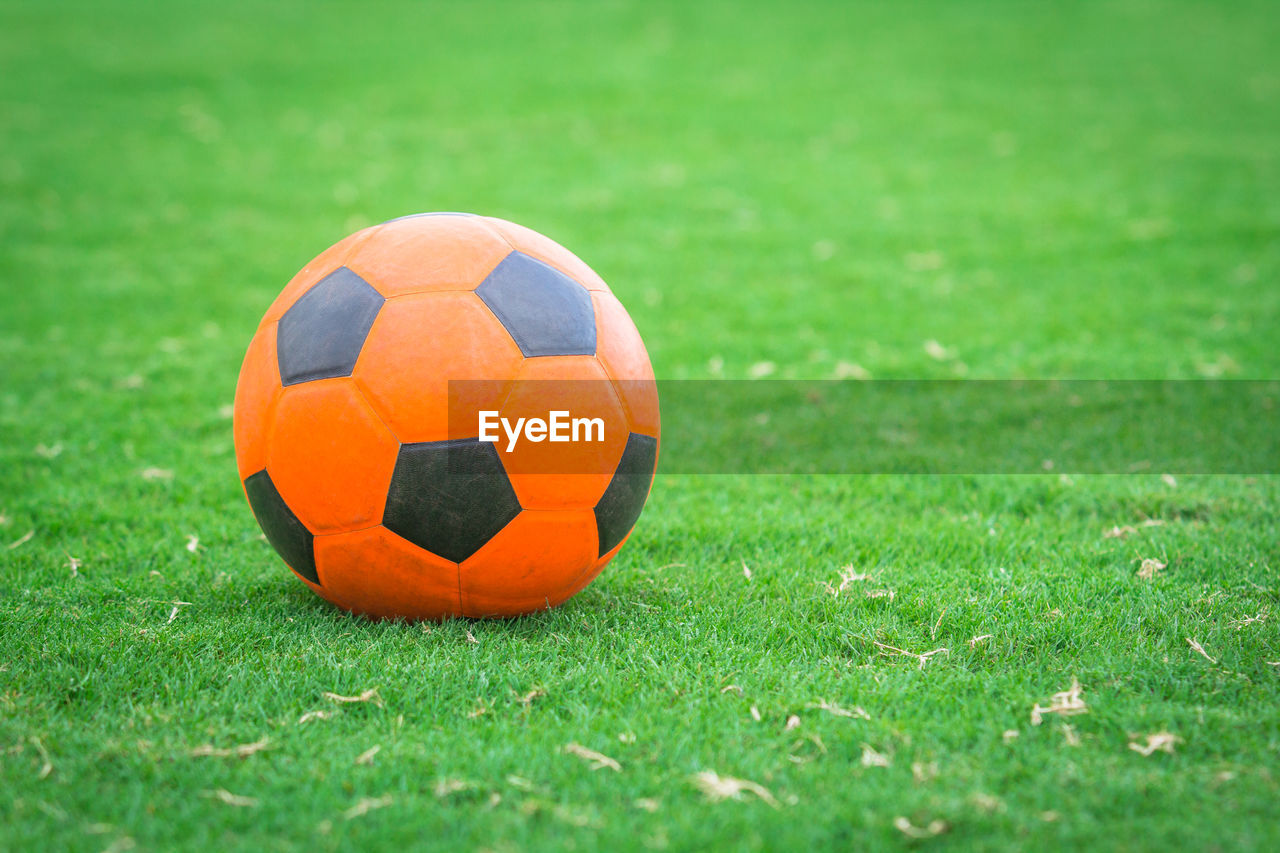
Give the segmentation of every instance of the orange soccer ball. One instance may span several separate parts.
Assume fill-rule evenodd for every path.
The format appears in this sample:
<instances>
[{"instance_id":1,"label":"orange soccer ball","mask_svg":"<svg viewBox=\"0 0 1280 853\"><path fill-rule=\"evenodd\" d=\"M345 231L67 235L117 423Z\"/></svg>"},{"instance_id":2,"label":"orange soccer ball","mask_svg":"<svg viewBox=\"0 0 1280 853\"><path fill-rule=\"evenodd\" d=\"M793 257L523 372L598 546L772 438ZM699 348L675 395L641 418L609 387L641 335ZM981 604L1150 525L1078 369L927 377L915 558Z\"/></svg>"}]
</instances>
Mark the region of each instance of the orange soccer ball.
<instances>
[{"instance_id":1,"label":"orange soccer ball","mask_svg":"<svg viewBox=\"0 0 1280 853\"><path fill-rule=\"evenodd\" d=\"M254 516L280 557L314 592L344 609L377 617L511 616L555 606L585 587L618 552L642 510L654 475L659 443L658 401L649 358L628 313L600 277L568 250L532 230L498 219L462 214L422 214L368 227L332 246L304 267L270 306L249 346L235 391L234 434L239 475Z\"/></svg>"}]
</instances>

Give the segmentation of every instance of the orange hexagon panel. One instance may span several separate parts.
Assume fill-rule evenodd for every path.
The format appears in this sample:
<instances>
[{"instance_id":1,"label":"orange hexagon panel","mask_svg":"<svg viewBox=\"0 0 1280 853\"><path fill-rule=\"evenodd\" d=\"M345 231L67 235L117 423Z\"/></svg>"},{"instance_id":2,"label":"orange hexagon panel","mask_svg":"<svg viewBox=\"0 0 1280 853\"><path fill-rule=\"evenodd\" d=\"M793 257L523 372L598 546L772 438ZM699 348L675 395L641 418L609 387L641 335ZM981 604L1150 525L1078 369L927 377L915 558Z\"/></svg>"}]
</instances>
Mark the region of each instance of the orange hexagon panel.
<instances>
[{"instance_id":1,"label":"orange hexagon panel","mask_svg":"<svg viewBox=\"0 0 1280 853\"><path fill-rule=\"evenodd\" d=\"M528 509L589 509L597 503L607 487L621 457L631 429L614 390L598 361L590 355L527 359L499 413L499 425L487 434L497 437L496 448L522 506ZM531 425L534 420L542 422L542 429Z\"/></svg>"},{"instance_id":2,"label":"orange hexagon panel","mask_svg":"<svg viewBox=\"0 0 1280 853\"><path fill-rule=\"evenodd\" d=\"M583 574L591 570L596 559L596 535L594 518L590 511L532 511L526 510L497 534L479 551L460 565L460 579L462 611L467 616L511 616L556 606L568 598L575 584Z\"/></svg>"},{"instance_id":3,"label":"orange hexagon panel","mask_svg":"<svg viewBox=\"0 0 1280 853\"><path fill-rule=\"evenodd\" d=\"M510 245L480 217L458 214L423 214L399 219L386 223L347 258L347 265L387 297L413 293L474 289L511 251Z\"/></svg>"},{"instance_id":4,"label":"orange hexagon panel","mask_svg":"<svg viewBox=\"0 0 1280 853\"><path fill-rule=\"evenodd\" d=\"M281 390L276 351L276 326L272 324L258 331L250 342L238 379L233 410L233 433L238 468L241 481L267 466L269 427L275 404Z\"/></svg>"},{"instance_id":5,"label":"orange hexagon panel","mask_svg":"<svg viewBox=\"0 0 1280 853\"><path fill-rule=\"evenodd\" d=\"M271 480L288 506L312 533L336 532L379 523L400 445L349 379L330 379L309 382L286 389L277 406L267 465Z\"/></svg>"},{"instance_id":6,"label":"orange hexagon panel","mask_svg":"<svg viewBox=\"0 0 1280 853\"><path fill-rule=\"evenodd\" d=\"M456 417L451 434L450 412L470 412L499 407L523 360L520 350L498 321L474 293L451 292L406 295L388 300L375 320L356 365L354 377L370 402L402 443L423 442L475 436L475 423L471 417Z\"/></svg>"},{"instance_id":7,"label":"orange hexagon panel","mask_svg":"<svg viewBox=\"0 0 1280 853\"><path fill-rule=\"evenodd\" d=\"M591 293L597 326L597 356L618 390L620 400L629 417L633 430L657 438L660 431L659 405L655 378L650 360L641 338L625 308L611 293Z\"/></svg>"},{"instance_id":8,"label":"orange hexagon panel","mask_svg":"<svg viewBox=\"0 0 1280 853\"><path fill-rule=\"evenodd\" d=\"M458 565L427 552L379 526L362 530L316 537L314 544L316 566L322 585L318 591L328 600L350 611L383 618L424 618L437 619L461 615Z\"/></svg>"}]
</instances>

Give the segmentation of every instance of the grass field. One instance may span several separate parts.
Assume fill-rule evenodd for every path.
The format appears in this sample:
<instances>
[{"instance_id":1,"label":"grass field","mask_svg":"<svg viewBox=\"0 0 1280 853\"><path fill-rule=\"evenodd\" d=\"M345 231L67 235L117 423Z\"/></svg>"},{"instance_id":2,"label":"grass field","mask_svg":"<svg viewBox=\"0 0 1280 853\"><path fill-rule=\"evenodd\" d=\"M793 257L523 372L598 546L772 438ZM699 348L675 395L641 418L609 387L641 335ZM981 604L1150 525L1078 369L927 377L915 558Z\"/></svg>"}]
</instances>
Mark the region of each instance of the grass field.
<instances>
[{"instance_id":1,"label":"grass field","mask_svg":"<svg viewBox=\"0 0 1280 853\"><path fill-rule=\"evenodd\" d=\"M236 481L229 407L243 350L267 303L304 261L354 228L416 210L468 210L509 218L550 234L595 266L631 310L661 377L795 377L1271 378L1280 374L1280 18L1269 3L1126 2L686 3L73 3L8 0L0 15L0 849L643 849L968 848L1273 849L1280 840L1280 479L1267 476L659 476L635 536L597 582L560 610L509 622L380 625L342 615L301 587L262 540ZM1088 713L1031 715L1077 680ZM760 785L719 801L695 781L707 771ZM379 701L339 704L324 696L373 690ZM572 743L617 761L599 770ZM1166 564L1151 579L1137 574L1144 558Z\"/></svg>"}]
</instances>

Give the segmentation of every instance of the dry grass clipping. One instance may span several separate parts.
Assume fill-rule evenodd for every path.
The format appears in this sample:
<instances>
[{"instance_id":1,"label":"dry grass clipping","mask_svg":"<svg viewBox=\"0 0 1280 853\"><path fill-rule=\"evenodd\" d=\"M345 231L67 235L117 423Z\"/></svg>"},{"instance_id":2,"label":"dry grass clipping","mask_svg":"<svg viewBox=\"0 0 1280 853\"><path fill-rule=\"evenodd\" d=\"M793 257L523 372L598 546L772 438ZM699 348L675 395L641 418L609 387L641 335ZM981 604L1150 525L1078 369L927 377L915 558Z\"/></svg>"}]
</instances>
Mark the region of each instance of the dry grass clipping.
<instances>
[{"instance_id":1,"label":"dry grass clipping","mask_svg":"<svg viewBox=\"0 0 1280 853\"><path fill-rule=\"evenodd\" d=\"M728 799L741 800L746 793L750 793L774 808L779 808L779 804L775 797L765 788L757 783L732 777L721 776L713 771L703 771L691 777L692 783L701 790L710 801L717 802Z\"/></svg>"},{"instance_id":2,"label":"dry grass clipping","mask_svg":"<svg viewBox=\"0 0 1280 853\"><path fill-rule=\"evenodd\" d=\"M225 748L218 748L208 744L197 747L190 752L191 757L229 757L244 758L266 749L268 745L268 739L264 738L256 742Z\"/></svg>"},{"instance_id":3,"label":"dry grass clipping","mask_svg":"<svg viewBox=\"0 0 1280 853\"><path fill-rule=\"evenodd\" d=\"M1125 525L1121 526L1114 526L1104 533L1104 538L1111 539L1111 538L1122 539L1137 532L1137 528L1131 525ZM1146 519L1137 525L1138 528L1146 528L1164 526L1166 522L1159 519Z\"/></svg>"},{"instance_id":4,"label":"dry grass clipping","mask_svg":"<svg viewBox=\"0 0 1280 853\"><path fill-rule=\"evenodd\" d=\"M1158 560L1151 558L1146 558L1141 561L1137 574L1140 579L1148 580L1152 580L1158 572L1162 571L1166 568L1166 564Z\"/></svg>"},{"instance_id":5,"label":"dry grass clipping","mask_svg":"<svg viewBox=\"0 0 1280 853\"><path fill-rule=\"evenodd\" d=\"M507 783L514 787L527 791L535 791L538 787L530 780L510 773L506 778Z\"/></svg>"},{"instance_id":6,"label":"dry grass clipping","mask_svg":"<svg viewBox=\"0 0 1280 853\"><path fill-rule=\"evenodd\" d=\"M987 814L991 814L1005 811L1005 803L998 797L982 792L977 792L971 795L970 800L979 811Z\"/></svg>"},{"instance_id":7,"label":"dry grass clipping","mask_svg":"<svg viewBox=\"0 0 1280 853\"><path fill-rule=\"evenodd\" d=\"M362 798L353 806L343 813L344 819L350 820L364 815L371 811L389 806L393 803L393 798L389 795L385 795L377 798Z\"/></svg>"},{"instance_id":8,"label":"dry grass clipping","mask_svg":"<svg viewBox=\"0 0 1280 853\"><path fill-rule=\"evenodd\" d=\"M940 772L939 765L935 762L913 762L911 766L911 770L914 781L919 784L926 783L939 776Z\"/></svg>"},{"instance_id":9,"label":"dry grass clipping","mask_svg":"<svg viewBox=\"0 0 1280 853\"><path fill-rule=\"evenodd\" d=\"M299 725L307 723L313 720L321 720L331 718L334 712L323 710L315 710L304 713L298 720Z\"/></svg>"},{"instance_id":10,"label":"dry grass clipping","mask_svg":"<svg viewBox=\"0 0 1280 853\"><path fill-rule=\"evenodd\" d=\"M935 639L947 611L950 607L944 607L933 627L931 631L931 639Z\"/></svg>"},{"instance_id":11,"label":"dry grass clipping","mask_svg":"<svg viewBox=\"0 0 1280 853\"><path fill-rule=\"evenodd\" d=\"M925 271L939 269L942 265L942 259L940 253L933 251L907 253L905 262L909 270L916 271ZM928 339L922 345L923 350L929 357L939 361L950 360L953 355L951 351L935 339Z\"/></svg>"},{"instance_id":12,"label":"dry grass clipping","mask_svg":"<svg viewBox=\"0 0 1280 853\"><path fill-rule=\"evenodd\" d=\"M194 606L193 603L181 601L173 601L173 607L166 622L167 625L173 622L177 616L181 607L188 606Z\"/></svg>"},{"instance_id":13,"label":"dry grass clipping","mask_svg":"<svg viewBox=\"0 0 1280 853\"><path fill-rule=\"evenodd\" d=\"M822 585L828 594L837 597L854 583L866 581L872 579L870 574L856 571L852 564L841 567L838 585L834 585L830 582L823 581Z\"/></svg>"},{"instance_id":14,"label":"dry grass clipping","mask_svg":"<svg viewBox=\"0 0 1280 853\"><path fill-rule=\"evenodd\" d=\"M472 783L464 780L452 779L439 780L434 786L432 791L437 798L443 799L455 793L472 790L476 786Z\"/></svg>"},{"instance_id":15,"label":"dry grass clipping","mask_svg":"<svg viewBox=\"0 0 1280 853\"><path fill-rule=\"evenodd\" d=\"M617 772L621 772L621 767L618 761L608 756L571 741L564 748L564 752L578 757L592 763L591 770L595 771L607 768Z\"/></svg>"},{"instance_id":16,"label":"dry grass clipping","mask_svg":"<svg viewBox=\"0 0 1280 853\"><path fill-rule=\"evenodd\" d=\"M1088 713L1088 707L1082 696L1082 689L1077 680L1073 677L1071 686L1066 690L1056 693L1050 698L1048 706L1041 706L1038 702L1034 704L1030 714L1031 724L1037 726L1042 723L1044 714L1058 714L1064 716L1071 716Z\"/></svg>"},{"instance_id":17,"label":"dry grass clipping","mask_svg":"<svg viewBox=\"0 0 1280 853\"><path fill-rule=\"evenodd\" d=\"M42 780L46 779L52 774L54 769L48 752L41 741L38 737L33 737L29 740L35 748L41 760L41 766L37 774L37 779Z\"/></svg>"},{"instance_id":18,"label":"dry grass clipping","mask_svg":"<svg viewBox=\"0 0 1280 853\"><path fill-rule=\"evenodd\" d=\"M805 764L819 756L828 754L828 750L825 744L817 734L810 734L792 743L787 759L796 764ZM811 747L803 755L799 752L807 746Z\"/></svg>"},{"instance_id":19,"label":"dry grass clipping","mask_svg":"<svg viewBox=\"0 0 1280 853\"><path fill-rule=\"evenodd\" d=\"M1265 622L1269 614L1269 609L1263 609L1253 616L1246 616L1230 621L1229 626L1239 630L1251 624Z\"/></svg>"},{"instance_id":20,"label":"dry grass clipping","mask_svg":"<svg viewBox=\"0 0 1280 853\"><path fill-rule=\"evenodd\" d=\"M225 804L237 807L250 808L257 807L259 801L255 798L233 794L225 789L217 789L203 792L203 796L218 800Z\"/></svg>"},{"instance_id":21,"label":"dry grass clipping","mask_svg":"<svg viewBox=\"0 0 1280 853\"><path fill-rule=\"evenodd\" d=\"M896 655L910 657L916 659L919 664L919 668L923 670L931 657L940 654L949 654L949 649L945 648L940 648L924 653L914 653L875 641L874 645ZM881 652L880 654L884 656L891 656Z\"/></svg>"},{"instance_id":22,"label":"dry grass clipping","mask_svg":"<svg viewBox=\"0 0 1280 853\"><path fill-rule=\"evenodd\" d=\"M59 807L42 801L38 801L35 806L42 812L60 822L65 822L70 820L70 816L66 811Z\"/></svg>"},{"instance_id":23,"label":"dry grass clipping","mask_svg":"<svg viewBox=\"0 0 1280 853\"><path fill-rule=\"evenodd\" d=\"M381 749L381 745L376 745L361 753L355 760L355 764L360 765L372 765L375 757Z\"/></svg>"},{"instance_id":24,"label":"dry grass clipping","mask_svg":"<svg viewBox=\"0 0 1280 853\"><path fill-rule=\"evenodd\" d=\"M851 708L845 708L835 704L827 702L826 700L820 700L816 702L807 704L805 708L825 711L835 716L849 718L855 718L867 720L871 719L870 715L860 706L854 706Z\"/></svg>"},{"instance_id":25,"label":"dry grass clipping","mask_svg":"<svg viewBox=\"0 0 1280 853\"><path fill-rule=\"evenodd\" d=\"M1215 664L1219 661L1209 655L1201 644L1197 640L1187 637L1186 641L1193 650L1211 663Z\"/></svg>"},{"instance_id":26,"label":"dry grass clipping","mask_svg":"<svg viewBox=\"0 0 1280 853\"><path fill-rule=\"evenodd\" d=\"M31 528L28 532L18 539L6 546L7 550L14 550L31 540L35 534L35 530Z\"/></svg>"},{"instance_id":27,"label":"dry grass clipping","mask_svg":"<svg viewBox=\"0 0 1280 853\"><path fill-rule=\"evenodd\" d=\"M832 373L832 379L847 379L868 380L872 378L872 374L863 366L855 362L840 360L836 364ZM820 260L827 256L828 250L834 254L833 244L828 241L819 241L813 245L815 256Z\"/></svg>"},{"instance_id":28,"label":"dry grass clipping","mask_svg":"<svg viewBox=\"0 0 1280 853\"><path fill-rule=\"evenodd\" d=\"M1175 745L1181 742L1181 738L1168 732L1158 732L1145 736L1147 741L1145 745L1140 744L1135 741L1129 743L1128 748L1144 756L1149 756L1158 750L1173 755Z\"/></svg>"},{"instance_id":29,"label":"dry grass clipping","mask_svg":"<svg viewBox=\"0 0 1280 853\"><path fill-rule=\"evenodd\" d=\"M863 767L882 767L887 768L892 766L892 760L886 755L877 751L868 744L863 743L860 762Z\"/></svg>"},{"instance_id":30,"label":"dry grass clipping","mask_svg":"<svg viewBox=\"0 0 1280 853\"><path fill-rule=\"evenodd\" d=\"M331 692L324 692L322 697L338 704L361 703L370 703L379 708L384 707L384 703L378 692L378 688L374 687L366 690L356 696L346 696Z\"/></svg>"},{"instance_id":31,"label":"dry grass clipping","mask_svg":"<svg viewBox=\"0 0 1280 853\"><path fill-rule=\"evenodd\" d=\"M935 837L944 833L949 829L949 825L944 821L940 820L933 820L923 827L914 826L906 816L898 816L893 819L893 826L909 838L916 839L921 839Z\"/></svg>"}]
</instances>

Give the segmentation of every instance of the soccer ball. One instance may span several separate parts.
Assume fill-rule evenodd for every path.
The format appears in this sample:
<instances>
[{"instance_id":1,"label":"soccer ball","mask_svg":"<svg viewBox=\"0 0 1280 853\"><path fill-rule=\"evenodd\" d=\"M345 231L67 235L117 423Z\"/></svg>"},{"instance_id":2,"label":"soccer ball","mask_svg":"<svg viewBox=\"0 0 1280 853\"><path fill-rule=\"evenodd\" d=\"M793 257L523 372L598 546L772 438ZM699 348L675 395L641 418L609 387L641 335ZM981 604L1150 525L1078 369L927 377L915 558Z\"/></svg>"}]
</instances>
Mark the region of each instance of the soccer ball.
<instances>
[{"instance_id":1,"label":"soccer ball","mask_svg":"<svg viewBox=\"0 0 1280 853\"><path fill-rule=\"evenodd\" d=\"M452 213L409 216L364 229L335 244L303 268L268 309L246 352L235 395L234 428L237 463L246 498L267 539L291 570L319 595L342 608L375 617L511 616L558 605L586 586L619 551L643 509L654 475L659 445L659 412L652 368L639 334L624 308L600 277L568 250L532 230L495 218Z\"/></svg>"}]
</instances>

